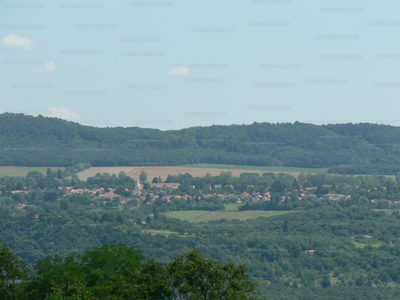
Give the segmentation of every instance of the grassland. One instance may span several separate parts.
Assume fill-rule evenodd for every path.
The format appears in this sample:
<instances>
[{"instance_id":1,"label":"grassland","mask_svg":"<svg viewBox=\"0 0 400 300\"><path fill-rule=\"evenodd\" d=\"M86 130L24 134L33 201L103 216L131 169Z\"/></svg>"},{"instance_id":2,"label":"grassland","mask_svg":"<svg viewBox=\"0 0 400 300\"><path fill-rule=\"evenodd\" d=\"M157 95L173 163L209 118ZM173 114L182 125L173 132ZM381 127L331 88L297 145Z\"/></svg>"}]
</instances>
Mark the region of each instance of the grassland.
<instances>
[{"instance_id":1,"label":"grassland","mask_svg":"<svg viewBox=\"0 0 400 300\"><path fill-rule=\"evenodd\" d=\"M380 212L384 212L389 215L393 213L394 212L400 212L400 209L371 209L374 211Z\"/></svg>"},{"instance_id":2,"label":"grassland","mask_svg":"<svg viewBox=\"0 0 400 300\"><path fill-rule=\"evenodd\" d=\"M37 171L45 175L47 170L47 168L49 168L53 171L57 171L59 169L63 170L66 168L62 167L31 167L11 166L1 166L0 169L0 176L21 176L25 177L29 172L33 171Z\"/></svg>"},{"instance_id":3,"label":"grassland","mask_svg":"<svg viewBox=\"0 0 400 300\"><path fill-rule=\"evenodd\" d=\"M148 175L148 180L152 180L152 178L160 176L164 181L168 175L174 175L188 173L195 177L203 177L208 173L213 176L219 175L222 172L231 172L233 176L238 176L244 172L254 172L260 174L260 175L266 172L283 173L288 173L297 176L301 173L326 173L328 169L326 168L302 168L280 167L253 166L233 165L208 164L197 164L193 165L171 166L154 166L110 167L93 167L77 174L81 180L87 180L88 177L94 176L99 173L119 174L122 170L129 176L133 178L139 178L140 172L145 171Z\"/></svg>"},{"instance_id":4,"label":"grassland","mask_svg":"<svg viewBox=\"0 0 400 300\"><path fill-rule=\"evenodd\" d=\"M229 203L231 204L227 204L223 205L225 206L225 211L238 211L239 206L243 205L243 203Z\"/></svg>"},{"instance_id":5,"label":"grassland","mask_svg":"<svg viewBox=\"0 0 400 300\"><path fill-rule=\"evenodd\" d=\"M237 219L241 221L261 217L270 217L283 214L294 213L294 211L259 211L261 210L253 211L212 211L214 212L206 211L195 211L174 211L165 213L168 217L177 218L183 220L187 220L193 223L206 222L225 219L228 220Z\"/></svg>"},{"instance_id":6,"label":"grassland","mask_svg":"<svg viewBox=\"0 0 400 300\"><path fill-rule=\"evenodd\" d=\"M372 246L370 247L376 248L381 247L379 246L383 245L383 242L371 243L370 244L360 243L355 241L351 242L358 248L363 248L367 246Z\"/></svg>"},{"instance_id":7,"label":"grassland","mask_svg":"<svg viewBox=\"0 0 400 300\"><path fill-rule=\"evenodd\" d=\"M182 220L187 220L189 221L197 218L203 215L210 213L209 211L195 210L189 210L187 211L176 211L166 212L165 215L169 216L167 217L176 218Z\"/></svg>"},{"instance_id":8,"label":"grassland","mask_svg":"<svg viewBox=\"0 0 400 300\"><path fill-rule=\"evenodd\" d=\"M150 230L151 232L151 234L159 234L167 236L167 237L172 234L177 234L178 236L178 232L163 230L152 230L154 229Z\"/></svg>"}]
</instances>

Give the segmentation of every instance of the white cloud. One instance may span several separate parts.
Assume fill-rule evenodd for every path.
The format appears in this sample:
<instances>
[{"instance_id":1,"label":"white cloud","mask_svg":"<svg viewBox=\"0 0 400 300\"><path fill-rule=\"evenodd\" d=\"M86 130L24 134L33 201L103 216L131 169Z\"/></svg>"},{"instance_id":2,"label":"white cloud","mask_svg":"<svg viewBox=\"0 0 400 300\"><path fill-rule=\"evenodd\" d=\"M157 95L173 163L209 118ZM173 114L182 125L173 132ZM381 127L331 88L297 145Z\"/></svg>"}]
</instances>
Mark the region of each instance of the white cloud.
<instances>
[{"instance_id":1,"label":"white cloud","mask_svg":"<svg viewBox=\"0 0 400 300\"><path fill-rule=\"evenodd\" d=\"M190 73L190 71L188 67L184 66L178 66L173 68L169 71L169 75L172 76L188 76Z\"/></svg>"},{"instance_id":2,"label":"white cloud","mask_svg":"<svg viewBox=\"0 0 400 300\"><path fill-rule=\"evenodd\" d=\"M81 119L81 118L78 113L77 113L66 107L50 107L47 111L47 112L42 114L43 116L47 117L51 117L60 118L69 121L79 122Z\"/></svg>"},{"instance_id":3,"label":"white cloud","mask_svg":"<svg viewBox=\"0 0 400 300\"><path fill-rule=\"evenodd\" d=\"M56 66L54 62L55 61L49 61L44 67L33 69L32 72L35 73L41 74L44 73L55 73L56 71Z\"/></svg>"},{"instance_id":4,"label":"white cloud","mask_svg":"<svg viewBox=\"0 0 400 300\"><path fill-rule=\"evenodd\" d=\"M0 46L9 49L20 49L29 50L33 48L35 44L34 43L31 39L24 37L23 37L19 35L11 34L6 37L0 42Z\"/></svg>"}]
</instances>

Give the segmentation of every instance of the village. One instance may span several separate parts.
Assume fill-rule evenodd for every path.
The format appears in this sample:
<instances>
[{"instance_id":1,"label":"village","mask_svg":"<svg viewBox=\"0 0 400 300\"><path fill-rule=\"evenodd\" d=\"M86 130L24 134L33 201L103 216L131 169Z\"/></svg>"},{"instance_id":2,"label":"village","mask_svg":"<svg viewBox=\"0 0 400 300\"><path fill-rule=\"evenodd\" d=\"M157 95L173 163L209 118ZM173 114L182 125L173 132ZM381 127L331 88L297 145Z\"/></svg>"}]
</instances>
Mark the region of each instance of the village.
<instances>
[{"instance_id":1,"label":"village","mask_svg":"<svg viewBox=\"0 0 400 300\"><path fill-rule=\"evenodd\" d=\"M223 204L231 203L244 204L266 203L255 209L276 209L268 205L271 201L273 195L275 195L274 204L284 206L289 202L307 200L322 200L335 201L350 200L353 193L364 193L367 200L379 205L384 204L389 207L400 203L398 199L373 198L368 195L380 189L386 192L386 187L367 189L358 185L352 186L346 183L338 189L330 184L322 184L318 186L309 186L305 187L298 185L288 187L277 193L271 186L262 186L255 180L245 180L246 184L239 189L235 189L233 184L203 184L196 186L184 186L179 182L147 182L141 183L139 179L130 179L134 183L129 186L121 184L113 184L91 185L84 181L80 181L73 186L67 185L57 187L58 194L53 200L65 198L68 202L69 196L80 195L89 195L95 202L102 201L104 205L108 203L114 205L124 205L128 203L135 206L144 204L149 205L165 203L183 203L185 209L204 209L214 210ZM45 200L45 194L52 191L48 188L38 189L31 189L18 185L13 189L5 191L5 185L1 188L0 193L6 193L16 199L15 210L24 211L29 202L19 200L18 195L29 197L30 193L42 194ZM203 206L193 204L202 202ZM290 206L284 209L291 209Z\"/></svg>"}]
</instances>

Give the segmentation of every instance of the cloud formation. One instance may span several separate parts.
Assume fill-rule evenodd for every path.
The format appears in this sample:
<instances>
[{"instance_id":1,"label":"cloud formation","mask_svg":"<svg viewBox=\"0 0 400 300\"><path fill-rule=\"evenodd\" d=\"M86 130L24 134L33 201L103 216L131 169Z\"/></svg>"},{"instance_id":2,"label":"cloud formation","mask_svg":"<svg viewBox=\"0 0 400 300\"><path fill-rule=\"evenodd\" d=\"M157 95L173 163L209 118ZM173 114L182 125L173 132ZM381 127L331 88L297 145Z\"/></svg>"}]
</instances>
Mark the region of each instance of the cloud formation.
<instances>
[{"instance_id":1,"label":"cloud formation","mask_svg":"<svg viewBox=\"0 0 400 300\"><path fill-rule=\"evenodd\" d=\"M46 73L55 73L56 71L56 66L54 62L55 61L51 61L44 65L46 66L39 68L37 68L32 70L33 73L41 74Z\"/></svg>"},{"instance_id":2,"label":"cloud formation","mask_svg":"<svg viewBox=\"0 0 400 300\"><path fill-rule=\"evenodd\" d=\"M33 48L35 44L32 40L26 37L23 37L19 35L11 34L7 36L0 42L0 46L4 48L11 49L16 49L29 50Z\"/></svg>"},{"instance_id":3,"label":"cloud formation","mask_svg":"<svg viewBox=\"0 0 400 300\"><path fill-rule=\"evenodd\" d=\"M178 66L171 69L168 74L171 76L188 76L190 73L190 71L188 67L184 66Z\"/></svg>"},{"instance_id":4,"label":"cloud formation","mask_svg":"<svg viewBox=\"0 0 400 300\"><path fill-rule=\"evenodd\" d=\"M50 107L47 111L46 113L42 114L43 116L48 117L52 117L64 119L64 120L77 122L82 119L81 118L78 113L77 113L66 107Z\"/></svg>"}]
</instances>

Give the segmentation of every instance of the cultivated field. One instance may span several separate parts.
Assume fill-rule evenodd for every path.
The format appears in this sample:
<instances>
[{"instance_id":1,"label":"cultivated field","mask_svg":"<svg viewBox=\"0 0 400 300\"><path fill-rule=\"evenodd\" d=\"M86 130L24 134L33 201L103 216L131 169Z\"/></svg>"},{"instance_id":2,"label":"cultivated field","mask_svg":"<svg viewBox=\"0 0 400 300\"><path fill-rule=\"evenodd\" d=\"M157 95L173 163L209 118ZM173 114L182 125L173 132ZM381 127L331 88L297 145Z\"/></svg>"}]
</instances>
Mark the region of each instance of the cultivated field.
<instances>
[{"instance_id":1,"label":"cultivated field","mask_svg":"<svg viewBox=\"0 0 400 300\"><path fill-rule=\"evenodd\" d=\"M33 171L37 171L45 175L47 170L47 168L49 168L53 171L57 171L59 169L63 170L66 168L62 167L30 167L10 166L1 166L0 169L0 176L21 176L25 177L29 172Z\"/></svg>"},{"instance_id":2,"label":"cultivated field","mask_svg":"<svg viewBox=\"0 0 400 300\"><path fill-rule=\"evenodd\" d=\"M187 220L193 223L204 222L226 219L226 220L230 220L234 219L243 220L251 219L261 217L270 217L285 214L292 213L295 211L260 211L262 210L254 211L202 211L194 210L192 211L176 211L166 212L165 215L172 218L177 218L183 220Z\"/></svg>"},{"instance_id":3,"label":"cultivated field","mask_svg":"<svg viewBox=\"0 0 400 300\"><path fill-rule=\"evenodd\" d=\"M283 173L288 173L297 176L302 172L305 173L327 173L327 168L318 168L314 169L308 168L271 167L259 166L247 166L200 164L194 165L170 166L155 166L109 167L93 167L77 174L81 180L87 180L88 177L94 176L98 173L102 174L107 172L111 174L119 174L122 170L129 176L133 178L138 178L141 172L144 171L148 174L148 180L150 181L155 177L161 176L164 181L168 175L174 175L188 173L195 177L203 177L208 173L213 176L219 175L222 172L232 172L232 176L238 176L244 172L252 172L259 173L260 175L266 172Z\"/></svg>"}]
</instances>

